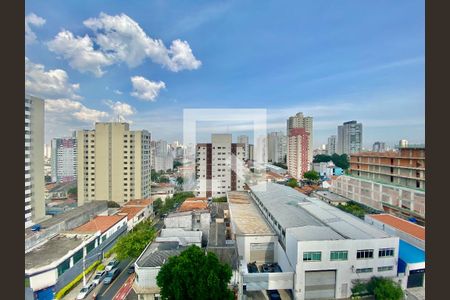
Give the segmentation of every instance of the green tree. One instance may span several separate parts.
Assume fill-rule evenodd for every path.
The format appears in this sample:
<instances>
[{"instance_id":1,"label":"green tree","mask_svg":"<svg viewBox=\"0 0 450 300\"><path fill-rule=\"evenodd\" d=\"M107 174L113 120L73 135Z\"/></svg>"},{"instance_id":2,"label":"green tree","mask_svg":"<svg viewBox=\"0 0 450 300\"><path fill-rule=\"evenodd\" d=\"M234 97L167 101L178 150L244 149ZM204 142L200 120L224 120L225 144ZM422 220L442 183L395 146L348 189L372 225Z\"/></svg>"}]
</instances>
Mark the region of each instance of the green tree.
<instances>
[{"instance_id":1,"label":"green tree","mask_svg":"<svg viewBox=\"0 0 450 300\"><path fill-rule=\"evenodd\" d=\"M118 259L121 260L129 258L138 258L139 256L148 244L150 242L155 238L156 234L155 230L150 221L145 221L135 226L136 227L126 235L120 237L116 244L114 245L113 250L116 254Z\"/></svg>"},{"instance_id":2,"label":"green tree","mask_svg":"<svg viewBox=\"0 0 450 300\"><path fill-rule=\"evenodd\" d=\"M69 189L67 193L73 195L77 195L77 187L73 187Z\"/></svg>"},{"instance_id":3,"label":"green tree","mask_svg":"<svg viewBox=\"0 0 450 300\"><path fill-rule=\"evenodd\" d=\"M176 181L178 185L182 185L184 181L183 177L181 176L180 176L176 178Z\"/></svg>"},{"instance_id":4,"label":"green tree","mask_svg":"<svg viewBox=\"0 0 450 300\"><path fill-rule=\"evenodd\" d=\"M293 188L297 187L298 186L298 182L295 178L291 178L287 183L287 185Z\"/></svg>"},{"instance_id":5,"label":"green tree","mask_svg":"<svg viewBox=\"0 0 450 300\"><path fill-rule=\"evenodd\" d=\"M271 163L274 165L284 169L288 169L287 168L286 164L282 163L278 163L274 162L275 163Z\"/></svg>"},{"instance_id":6,"label":"green tree","mask_svg":"<svg viewBox=\"0 0 450 300\"><path fill-rule=\"evenodd\" d=\"M170 181L170 179L166 176L160 176L159 179L159 181L157 182L162 183L169 183Z\"/></svg>"},{"instance_id":7,"label":"green tree","mask_svg":"<svg viewBox=\"0 0 450 300\"><path fill-rule=\"evenodd\" d=\"M403 299L403 292L400 286L389 278L379 277L372 277L367 285L367 289L369 293L374 295L377 300L398 300Z\"/></svg>"},{"instance_id":8,"label":"green tree","mask_svg":"<svg viewBox=\"0 0 450 300\"><path fill-rule=\"evenodd\" d=\"M120 205L117 203L113 201L108 201L107 203L107 207L110 208L120 208Z\"/></svg>"},{"instance_id":9,"label":"green tree","mask_svg":"<svg viewBox=\"0 0 450 300\"><path fill-rule=\"evenodd\" d=\"M331 159L335 165L336 166L342 168L343 170L347 170L350 166L349 159L347 155L345 154L339 155L335 153L331 156Z\"/></svg>"},{"instance_id":10,"label":"green tree","mask_svg":"<svg viewBox=\"0 0 450 300\"><path fill-rule=\"evenodd\" d=\"M159 214L163 206L163 202L161 198L157 198L153 203L153 209L155 214Z\"/></svg>"},{"instance_id":11,"label":"green tree","mask_svg":"<svg viewBox=\"0 0 450 300\"><path fill-rule=\"evenodd\" d=\"M232 271L230 266L226 264L222 264L214 253L210 252L206 253L199 246L192 245L177 256L170 257L167 262L163 265L157 276L157 284L160 288L160 293L163 299L167 299L182 300L187 299L204 300L215 299L219 300L226 299L234 299L233 292L227 288L232 275Z\"/></svg>"},{"instance_id":12,"label":"green tree","mask_svg":"<svg viewBox=\"0 0 450 300\"><path fill-rule=\"evenodd\" d=\"M332 157L328 155L324 154L319 154L315 156L314 155L313 161L314 163L327 162L331 161L332 159Z\"/></svg>"},{"instance_id":13,"label":"green tree","mask_svg":"<svg viewBox=\"0 0 450 300\"><path fill-rule=\"evenodd\" d=\"M178 167L183 165L180 161L176 160L174 160L173 165L173 169L177 169Z\"/></svg>"},{"instance_id":14,"label":"green tree","mask_svg":"<svg viewBox=\"0 0 450 300\"><path fill-rule=\"evenodd\" d=\"M218 197L212 198L212 202L227 202L227 197L225 196L223 197Z\"/></svg>"},{"instance_id":15,"label":"green tree","mask_svg":"<svg viewBox=\"0 0 450 300\"><path fill-rule=\"evenodd\" d=\"M316 181L320 179L319 173L313 170L312 170L305 172L303 175L304 178L307 179L311 180L312 181Z\"/></svg>"}]
</instances>

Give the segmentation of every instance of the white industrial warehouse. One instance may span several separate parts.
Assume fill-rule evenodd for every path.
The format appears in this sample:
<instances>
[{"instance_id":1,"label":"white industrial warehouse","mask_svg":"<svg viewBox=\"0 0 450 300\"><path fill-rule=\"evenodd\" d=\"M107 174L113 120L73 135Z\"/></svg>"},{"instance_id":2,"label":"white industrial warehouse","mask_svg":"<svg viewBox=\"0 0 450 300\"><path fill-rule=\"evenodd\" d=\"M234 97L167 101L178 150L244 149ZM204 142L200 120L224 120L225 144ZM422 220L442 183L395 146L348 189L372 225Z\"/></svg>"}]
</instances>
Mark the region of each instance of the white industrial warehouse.
<instances>
[{"instance_id":1,"label":"white industrial warehouse","mask_svg":"<svg viewBox=\"0 0 450 300\"><path fill-rule=\"evenodd\" d=\"M393 237L358 218L344 212L318 199L309 197L289 187L273 183L262 183L251 187L249 192L227 192L233 237L236 241L240 264L239 297L260 291L271 290L287 291L295 299L337 299L350 297L353 284L357 279L368 279L373 276L390 277L396 279L399 243L399 237Z\"/></svg>"}]
</instances>

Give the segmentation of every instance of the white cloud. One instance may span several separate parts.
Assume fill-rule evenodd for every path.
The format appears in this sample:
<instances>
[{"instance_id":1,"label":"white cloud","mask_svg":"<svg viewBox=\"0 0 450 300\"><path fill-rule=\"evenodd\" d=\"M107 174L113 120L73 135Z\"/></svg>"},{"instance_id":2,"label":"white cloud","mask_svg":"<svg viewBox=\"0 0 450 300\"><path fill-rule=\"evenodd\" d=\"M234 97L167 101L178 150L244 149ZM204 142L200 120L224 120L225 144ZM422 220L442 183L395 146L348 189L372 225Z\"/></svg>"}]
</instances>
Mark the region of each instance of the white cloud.
<instances>
[{"instance_id":1,"label":"white cloud","mask_svg":"<svg viewBox=\"0 0 450 300\"><path fill-rule=\"evenodd\" d=\"M119 89L118 91L117 89L113 91L114 93L118 95L122 95L123 94Z\"/></svg>"},{"instance_id":2,"label":"white cloud","mask_svg":"<svg viewBox=\"0 0 450 300\"><path fill-rule=\"evenodd\" d=\"M133 86L134 91L130 94L133 96L146 101L155 101L155 99L158 95L161 89L163 89L166 87L164 82L160 81L156 82L151 81L141 76L135 76L130 78Z\"/></svg>"},{"instance_id":3,"label":"white cloud","mask_svg":"<svg viewBox=\"0 0 450 300\"><path fill-rule=\"evenodd\" d=\"M36 64L32 62L25 56L25 92L45 98L63 98L80 99L81 97L76 94L79 89L79 84L69 83L69 78L66 72L61 69L55 69L46 71L44 66L40 64Z\"/></svg>"},{"instance_id":4,"label":"white cloud","mask_svg":"<svg viewBox=\"0 0 450 300\"><path fill-rule=\"evenodd\" d=\"M174 40L168 50L160 39L153 39L146 34L139 24L125 14L111 16L101 12L98 18L92 18L88 19L83 22L85 26L93 31L93 36L75 37L70 31L64 30L59 33L53 40L48 43L49 49L67 59L72 67L83 72L89 71L93 73L97 76L103 76L103 72L102 67L117 63L124 62L130 67L135 67L142 64L148 57L154 62L174 72L185 70L193 70L201 67L201 61L197 60L193 54L188 42L179 40Z\"/></svg>"},{"instance_id":5,"label":"white cloud","mask_svg":"<svg viewBox=\"0 0 450 300\"><path fill-rule=\"evenodd\" d=\"M34 43L37 39L36 35L31 29L30 25L34 26L39 27L43 26L46 22L45 18L40 17L33 13L29 13L25 18L25 40L26 44L30 44Z\"/></svg>"},{"instance_id":6,"label":"white cloud","mask_svg":"<svg viewBox=\"0 0 450 300\"><path fill-rule=\"evenodd\" d=\"M106 112L88 108L79 102L68 99L45 99L45 109L53 119L54 118L59 116L65 119L75 119L82 122L91 123L100 121L104 119L110 115Z\"/></svg>"},{"instance_id":7,"label":"white cloud","mask_svg":"<svg viewBox=\"0 0 450 300\"><path fill-rule=\"evenodd\" d=\"M114 102L110 100L106 100L105 103L111 108L114 119L118 117L120 121L125 122L132 122L126 118L133 115L137 112L136 111L132 106L126 103L123 103L119 101Z\"/></svg>"},{"instance_id":8,"label":"white cloud","mask_svg":"<svg viewBox=\"0 0 450 300\"><path fill-rule=\"evenodd\" d=\"M57 36L47 44L50 51L54 52L59 55L68 60L71 67L78 70L83 73L86 72L92 72L95 76L100 77L104 74L102 67L110 65L114 62L113 58L103 52L94 49L94 44L90 37L86 34L84 37L74 36L70 31L64 30L55 35Z\"/></svg>"},{"instance_id":9,"label":"white cloud","mask_svg":"<svg viewBox=\"0 0 450 300\"><path fill-rule=\"evenodd\" d=\"M186 41L182 41L178 39L173 41L169 51L167 51L171 54L170 64L168 65L169 69L175 72L186 69L190 70L199 68L201 66L201 62L195 58L189 45Z\"/></svg>"}]
</instances>

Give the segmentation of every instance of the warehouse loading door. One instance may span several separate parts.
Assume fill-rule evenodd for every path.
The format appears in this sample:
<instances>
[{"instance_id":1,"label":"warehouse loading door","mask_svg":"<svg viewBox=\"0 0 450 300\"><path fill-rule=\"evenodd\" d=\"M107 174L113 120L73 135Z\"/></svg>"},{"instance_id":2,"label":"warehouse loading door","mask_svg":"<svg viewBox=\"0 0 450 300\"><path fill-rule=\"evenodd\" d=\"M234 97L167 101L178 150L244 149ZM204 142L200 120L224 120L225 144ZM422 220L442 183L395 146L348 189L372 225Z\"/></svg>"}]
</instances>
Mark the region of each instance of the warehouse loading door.
<instances>
[{"instance_id":1,"label":"warehouse loading door","mask_svg":"<svg viewBox=\"0 0 450 300\"><path fill-rule=\"evenodd\" d=\"M275 243L272 242L268 243L251 243L250 246L250 262L265 263L273 263L274 261L274 244Z\"/></svg>"},{"instance_id":2,"label":"warehouse loading door","mask_svg":"<svg viewBox=\"0 0 450 300\"><path fill-rule=\"evenodd\" d=\"M318 299L335 299L336 279L336 271L334 270L332 271L311 271L305 272L305 299L309 300Z\"/></svg>"},{"instance_id":3,"label":"warehouse loading door","mask_svg":"<svg viewBox=\"0 0 450 300\"><path fill-rule=\"evenodd\" d=\"M420 287L422 287L423 286L425 270L423 269L419 269L421 270L416 270L410 271L410 273L408 277L407 286L407 288Z\"/></svg>"}]
</instances>

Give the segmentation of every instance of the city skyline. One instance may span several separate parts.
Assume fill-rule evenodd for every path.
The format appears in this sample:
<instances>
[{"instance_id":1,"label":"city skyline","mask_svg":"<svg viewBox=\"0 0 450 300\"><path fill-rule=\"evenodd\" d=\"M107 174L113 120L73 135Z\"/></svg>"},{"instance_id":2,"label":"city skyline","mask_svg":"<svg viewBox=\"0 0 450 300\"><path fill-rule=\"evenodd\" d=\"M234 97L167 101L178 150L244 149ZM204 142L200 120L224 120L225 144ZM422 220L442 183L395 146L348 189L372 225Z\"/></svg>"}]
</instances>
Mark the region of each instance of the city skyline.
<instances>
[{"instance_id":1,"label":"city skyline","mask_svg":"<svg viewBox=\"0 0 450 300\"><path fill-rule=\"evenodd\" d=\"M236 2L166 3L157 2L128 6L112 0L107 9L99 3L45 1L37 3L29 1L26 8L26 87L28 93L46 99L46 144L54 137L68 136L72 131L92 128L95 121L123 120L131 122L131 130L149 130L156 139L182 140L182 108L267 108L268 132L285 130L285 119L299 111L314 118L314 149L327 142L328 136L337 134L336 126L350 120L357 120L364 125L364 148L371 148L374 142L382 140L391 146L403 138L413 144L424 142L424 1L410 1L365 3L351 1L341 4L319 1L312 3L289 3L282 7L274 3L259 3L257 14L250 16L253 4ZM235 136L249 133L246 126L227 126ZM124 50L114 46L124 41L133 46ZM205 132L205 139L212 132Z\"/></svg>"}]
</instances>

